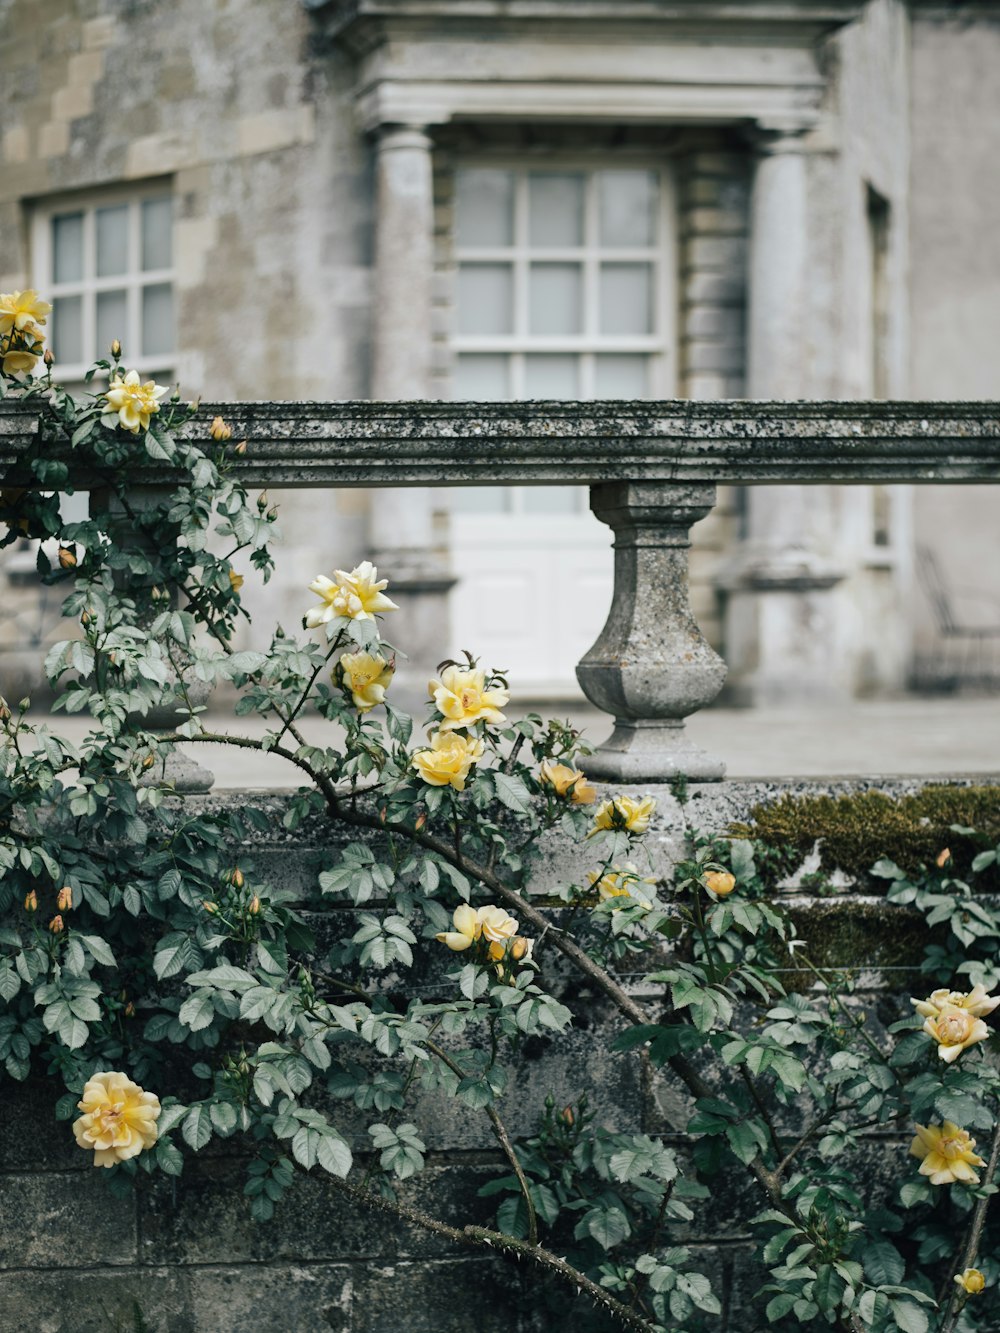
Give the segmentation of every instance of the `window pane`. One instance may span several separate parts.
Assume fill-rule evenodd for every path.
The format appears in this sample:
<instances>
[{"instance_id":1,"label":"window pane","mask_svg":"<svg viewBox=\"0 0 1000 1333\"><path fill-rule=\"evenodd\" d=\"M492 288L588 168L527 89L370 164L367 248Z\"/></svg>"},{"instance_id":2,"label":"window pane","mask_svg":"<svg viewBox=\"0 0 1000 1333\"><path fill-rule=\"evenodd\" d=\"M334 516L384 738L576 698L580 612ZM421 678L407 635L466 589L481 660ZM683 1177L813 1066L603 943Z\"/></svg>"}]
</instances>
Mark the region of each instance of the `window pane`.
<instances>
[{"instance_id":1,"label":"window pane","mask_svg":"<svg viewBox=\"0 0 1000 1333\"><path fill-rule=\"evenodd\" d=\"M522 497L522 511L531 514L576 514L585 512L586 507L581 498L587 494L585 487L563 486L532 486L523 488Z\"/></svg>"},{"instance_id":2,"label":"window pane","mask_svg":"<svg viewBox=\"0 0 1000 1333\"><path fill-rule=\"evenodd\" d=\"M141 235L142 269L148 271L153 269L168 268L172 266L172 202L170 197L143 201L141 208Z\"/></svg>"},{"instance_id":3,"label":"window pane","mask_svg":"<svg viewBox=\"0 0 1000 1333\"><path fill-rule=\"evenodd\" d=\"M53 302L51 348L58 364L77 364L84 360L82 325L82 296L56 297Z\"/></svg>"},{"instance_id":4,"label":"window pane","mask_svg":"<svg viewBox=\"0 0 1000 1333\"><path fill-rule=\"evenodd\" d=\"M174 346L172 287L168 284L157 284L142 288L142 355L147 356L170 351Z\"/></svg>"},{"instance_id":5,"label":"window pane","mask_svg":"<svg viewBox=\"0 0 1000 1333\"><path fill-rule=\"evenodd\" d=\"M458 328L460 333L484 335L510 334L513 328L513 288L511 267L506 264L464 264L459 272L458 297Z\"/></svg>"},{"instance_id":6,"label":"window pane","mask_svg":"<svg viewBox=\"0 0 1000 1333\"><path fill-rule=\"evenodd\" d=\"M656 178L654 173L646 171L603 171L598 174L600 225L600 241L603 246L650 246L654 244L657 207Z\"/></svg>"},{"instance_id":7,"label":"window pane","mask_svg":"<svg viewBox=\"0 0 1000 1333\"><path fill-rule=\"evenodd\" d=\"M501 355L462 355L457 358L453 380L453 398L460 401L502 401L510 397L508 357Z\"/></svg>"},{"instance_id":8,"label":"window pane","mask_svg":"<svg viewBox=\"0 0 1000 1333\"><path fill-rule=\"evenodd\" d=\"M641 355L606 355L595 358L595 394L597 398L616 398L635 399L647 397L648 391L648 357Z\"/></svg>"},{"instance_id":9,"label":"window pane","mask_svg":"<svg viewBox=\"0 0 1000 1333\"><path fill-rule=\"evenodd\" d=\"M129 331L127 323L127 298L124 290L97 293L96 314L96 350L99 357L107 356L112 342L116 338L127 347L129 340Z\"/></svg>"},{"instance_id":10,"label":"window pane","mask_svg":"<svg viewBox=\"0 0 1000 1333\"><path fill-rule=\"evenodd\" d=\"M513 213L514 177L510 171L470 169L458 171L456 183L456 225L458 245L479 247L494 246L511 246L513 239Z\"/></svg>"},{"instance_id":11,"label":"window pane","mask_svg":"<svg viewBox=\"0 0 1000 1333\"><path fill-rule=\"evenodd\" d=\"M600 281L600 333L607 335L640 335L652 332L652 264L606 264L601 266Z\"/></svg>"},{"instance_id":12,"label":"window pane","mask_svg":"<svg viewBox=\"0 0 1000 1333\"><path fill-rule=\"evenodd\" d=\"M97 255L97 276L122 275L128 271L128 208L126 204L117 207L97 209L95 214Z\"/></svg>"},{"instance_id":13,"label":"window pane","mask_svg":"<svg viewBox=\"0 0 1000 1333\"><path fill-rule=\"evenodd\" d=\"M581 266L576 264L533 264L530 270L530 333L542 335L573 335L582 332L582 291Z\"/></svg>"},{"instance_id":14,"label":"window pane","mask_svg":"<svg viewBox=\"0 0 1000 1333\"><path fill-rule=\"evenodd\" d=\"M578 382L578 358L572 355L530 355L525 357L525 397L536 399L573 399L579 397Z\"/></svg>"},{"instance_id":15,"label":"window pane","mask_svg":"<svg viewBox=\"0 0 1000 1333\"><path fill-rule=\"evenodd\" d=\"M83 213L77 213L58 216L52 219L53 267L54 282L80 282L83 277Z\"/></svg>"},{"instance_id":16,"label":"window pane","mask_svg":"<svg viewBox=\"0 0 1000 1333\"><path fill-rule=\"evenodd\" d=\"M535 247L578 246L582 245L583 201L584 176L579 173L532 173L529 177L529 243Z\"/></svg>"}]
</instances>

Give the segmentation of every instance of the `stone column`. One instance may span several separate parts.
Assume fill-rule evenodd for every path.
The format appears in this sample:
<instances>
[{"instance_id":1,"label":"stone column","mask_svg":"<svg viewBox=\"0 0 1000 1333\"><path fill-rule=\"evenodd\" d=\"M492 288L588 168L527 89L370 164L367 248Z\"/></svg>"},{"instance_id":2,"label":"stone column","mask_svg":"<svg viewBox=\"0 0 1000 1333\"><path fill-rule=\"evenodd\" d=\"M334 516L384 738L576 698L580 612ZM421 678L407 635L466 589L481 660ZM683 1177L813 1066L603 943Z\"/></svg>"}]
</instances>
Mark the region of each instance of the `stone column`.
<instances>
[{"instance_id":1,"label":"stone column","mask_svg":"<svg viewBox=\"0 0 1000 1333\"><path fill-rule=\"evenodd\" d=\"M427 397L432 353L431 296L434 261L432 140L421 126L385 126L376 139L375 266L371 395L376 400L418 400ZM436 492L426 487L393 487L372 491L369 524L370 557L390 581L389 592L401 611L386 621L384 631L409 657L397 662L395 699L403 706L414 706L425 693L426 680L449 643L447 593L453 585L443 554L436 550L432 519Z\"/></svg>"},{"instance_id":2,"label":"stone column","mask_svg":"<svg viewBox=\"0 0 1000 1333\"><path fill-rule=\"evenodd\" d=\"M835 608L830 592L846 575L822 550L822 538L830 523L829 496L824 487L759 486L748 489L745 536L734 560L720 573L719 584L727 592L726 641L731 677L726 693L736 704L765 705L842 697L847 691L837 668ZM809 251L808 148L803 133L782 131L761 134L751 197L750 244L748 283L748 397L780 401L811 397L808 333L810 313Z\"/></svg>"},{"instance_id":3,"label":"stone column","mask_svg":"<svg viewBox=\"0 0 1000 1333\"><path fill-rule=\"evenodd\" d=\"M711 510L716 496L713 485L617 482L591 486L591 507L596 516L614 529L615 579L612 606L602 634L577 666L577 677L588 700L615 717L614 733L582 764L588 774L604 781L637 782L667 781L680 775L699 780L716 780L724 777L725 765L696 746L684 733L684 718L715 699L725 679L726 666L703 637L690 608L688 590L689 528Z\"/></svg>"}]
</instances>

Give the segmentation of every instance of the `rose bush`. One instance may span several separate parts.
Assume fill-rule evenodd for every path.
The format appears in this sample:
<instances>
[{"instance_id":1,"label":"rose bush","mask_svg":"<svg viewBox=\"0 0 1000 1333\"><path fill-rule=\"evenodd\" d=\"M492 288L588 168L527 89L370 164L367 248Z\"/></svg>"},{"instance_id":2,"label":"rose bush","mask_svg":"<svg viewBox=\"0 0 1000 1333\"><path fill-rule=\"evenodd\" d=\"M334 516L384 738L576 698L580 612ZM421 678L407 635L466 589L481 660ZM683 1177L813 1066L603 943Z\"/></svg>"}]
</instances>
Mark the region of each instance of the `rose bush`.
<instances>
[{"instance_id":1,"label":"rose bush","mask_svg":"<svg viewBox=\"0 0 1000 1333\"><path fill-rule=\"evenodd\" d=\"M923 964L931 994L885 1030L859 1009L853 973L813 964L774 894L766 848L694 831L666 881L656 875L641 842L657 814L652 796L597 793L577 763L581 738L561 723L508 719L511 684L472 659L443 663L429 685L424 739L391 701L395 651L379 620L397 608L370 561L307 580L320 605L303 604L303 635L276 628L267 653L234 649L244 578L268 577L276 515L266 498L251 502L231 466L246 447L222 418L202 426L186 404L122 366L119 346L99 367L109 384L77 402L46 377L21 378L41 363L47 303L26 291L0 296L0 345L7 388L41 406L46 427L25 466L35 484L3 490L4 543L37 538L40 577L64 589L68 632L45 662L60 708L90 716L88 736L79 745L29 721L26 708L0 703L0 1060L10 1080L40 1072L63 1088L56 1110L117 1193L146 1172L177 1173L214 1138L240 1140L247 1160L247 1207L263 1223L302 1171L320 1170L360 1208L376 1206L456 1242L530 1261L591 1303L573 1311L574 1326L686 1333L711 1328L721 1304L686 1237L717 1180L743 1171L760 1207L761 1319L771 1327L950 1333L989 1329L989 1292L998 1280L989 1213L1000 1149L996 1109L1000 1085L989 1041L1000 917L974 886L997 852L985 847L961 879L949 855L911 878L887 861L876 866L892 900L939 928ZM687 1145L614 1129L614 1108L546 1101L536 1136L513 1143L502 1113L531 1039L565 1031L584 988L614 1006L623 1027L615 1048L689 1107ZM219 812L187 805L170 787L170 757L179 744L228 744L277 754L307 780L287 807L287 827L316 815L349 832L306 902L266 881L238 850L269 821L251 802ZM497 1201L494 1226L459 1226L411 1205L400 1186L426 1168L422 1094L429 1090L488 1120L501 1164L482 1194ZM263 738L208 732L200 690L221 681L239 691L238 713L265 719ZM529 890L547 834L570 838L588 867L577 882L544 883L545 907ZM102 500L84 522L63 522L54 493L80 475L100 477ZM896 1144L897 1186L875 1200L860 1189L873 1146L887 1156ZM339 726L342 742L308 745L297 724L306 707ZM311 921L326 901L342 906L340 932L318 943ZM137 504L129 473L162 466L164 485ZM347 1135L337 1100L368 1114L366 1137ZM178 719L169 734L148 724L167 709Z\"/></svg>"}]
</instances>

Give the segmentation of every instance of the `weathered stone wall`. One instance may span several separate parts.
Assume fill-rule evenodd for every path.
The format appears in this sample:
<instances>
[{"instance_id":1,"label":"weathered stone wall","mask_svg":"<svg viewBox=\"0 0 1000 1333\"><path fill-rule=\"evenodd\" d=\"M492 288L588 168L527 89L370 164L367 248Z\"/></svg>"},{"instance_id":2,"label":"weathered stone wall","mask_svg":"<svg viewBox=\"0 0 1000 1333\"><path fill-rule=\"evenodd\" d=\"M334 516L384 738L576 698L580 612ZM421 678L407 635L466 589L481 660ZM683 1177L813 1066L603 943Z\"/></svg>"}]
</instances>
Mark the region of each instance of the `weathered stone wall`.
<instances>
[{"instance_id":1,"label":"weathered stone wall","mask_svg":"<svg viewBox=\"0 0 1000 1333\"><path fill-rule=\"evenodd\" d=\"M69 1126L52 1119L52 1086L40 1081L27 1087L5 1084L0 1138L0 1327L67 1333L146 1329L148 1333L289 1333L467 1333L471 1317L482 1333L537 1333L575 1328L582 1307L531 1269L449 1244L377 1213L359 1213L320 1175L308 1177L280 1203L271 1224L252 1224L244 1204L238 1144L214 1141L176 1180L158 1176L128 1201L115 1201L73 1141ZM612 1054L609 1045L620 1021L555 965L555 992L563 985L576 1017L571 1031L524 1047L519 1077L499 1107L513 1137L533 1133L546 1093L564 1104L586 1092L600 1124L614 1130L656 1134L682 1148L691 1101L671 1081L649 1072L638 1057ZM901 931L899 910L849 894L815 900L799 895L788 902L815 958L865 969L855 1002L871 1010L876 1027L893 1016L892 982L919 953L920 932ZM451 1221L490 1220L491 1201L475 1199L477 1186L503 1169L485 1116L421 1093L412 1113L429 1147L428 1171L404 1188L404 1198ZM753 1333L763 1325L747 1305L758 1285L745 1218L760 1205L752 1187L729 1177L712 1181L712 1197L676 1237L694 1245L696 1264L719 1277L725 1313L710 1325L721 1333ZM738 783L692 786L685 807L663 788L648 845L657 873L668 874L687 828L720 829L785 791L841 793L874 787L900 795L920 782ZM344 836L317 819L288 834L280 826L287 798L253 792L252 799L270 813L272 831L241 850L241 863L273 883L312 897L317 871L333 862ZM866 1187L874 1197L897 1169L906 1145L878 1135L871 1140ZM574 872L577 853L557 841L548 845L536 878L537 889ZM335 1103L338 1122L360 1153L368 1147L362 1120L348 1103ZM345 928L351 910L328 908L314 919L323 932ZM397 978L389 984L412 987L412 979ZM234 798L192 798L210 804Z\"/></svg>"}]
</instances>

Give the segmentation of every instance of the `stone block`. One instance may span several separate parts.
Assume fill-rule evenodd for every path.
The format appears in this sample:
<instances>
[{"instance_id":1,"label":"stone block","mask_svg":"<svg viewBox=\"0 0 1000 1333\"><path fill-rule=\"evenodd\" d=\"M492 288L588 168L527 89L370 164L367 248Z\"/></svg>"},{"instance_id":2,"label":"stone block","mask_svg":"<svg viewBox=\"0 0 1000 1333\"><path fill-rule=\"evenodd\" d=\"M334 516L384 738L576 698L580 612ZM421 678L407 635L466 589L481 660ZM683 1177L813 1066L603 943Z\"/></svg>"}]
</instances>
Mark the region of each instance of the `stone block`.
<instances>
[{"instance_id":1,"label":"stone block","mask_svg":"<svg viewBox=\"0 0 1000 1333\"><path fill-rule=\"evenodd\" d=\"M93 1172L93 1158L76 1145L70 1121L57 1121L53 1113L54 1102L65 1091L60 1081L38 1077L23 1083L5 1080L3 1087L3 1114L0 1118L0 1172L59 1171L72 1170ZM30 1132L25 1132L25 1126L30 1126Z\"/></svg>"},{"instance_id":2,"label":"stone block","mask_svg":"<svg viewBox=\"0 0 1000 1333\"><path fill-rule=\"evenodd\" d=\"M68 120L53 120L42 125L39 134L38 144L40 157L45 158L58 157L64 155L68 151L70 139Z\"/></svg>"},{"instance_id":3,"label":"stone block","mask_svg":"<svg viewBox=\"0 0 1000 1333\"><path fill-rule=\"evenodd\" d=\"M740 236L703 236L699 235L689 239L684 248L682 263L686 270L718 270L732 275L742 281L746 265L746 240Z\"/></svg>"},{"instance_id":4,"label":"stone block","mask_svg":"<svg viewBox=\"0 0 1000 1333\"><path fill-rule=\"evenodd\" d=\"M731 305L722 306L710 305L689 307L683 317L683 333L685 338L692 339L704 338L725 339L743 343L745 315L742 307Z\"/></svg>"},{"instance_id":5,"label":"stone block","mask_svg":"<svg viewBox=\"0 0 1000 1333\"><path fill-rule=\"evenodd\" d=\"M690 373L710 372L723 375L742 370L745 362L745 352L741 341L729 340L690 339L684 343L684 361Z\"/></svg>"},{"instance_id":6,"label":"stone block","mask_svg":"<svg viewBox=\"0 0 1000 1333\"><path fill-rule=\"evenodd\" d=\"M70 1285L64 1272L11 1272L0 1275L0 1328L36 1333L111 1333L142 1328L151 1333L196 1333L209 1328L215 1333L235 1327L224 1322L197 1323L191 1301L191 1284L187 1272L150 1269L124 1271L102 1267L74 1273Z\"/></svg>"},{"instance_id":7,"label":"stone block","mask_svg":"<svg viewBox=\"0 0 1000 1333\"><path fill-rule=\"evenodd\" d=\"M198 1333L353 1333L352 1310L354 1282L350 1268L344 1265L312 1265L296 1263L283 1266L264 1264L252 1268L202 1268L187 1275L191 1329Z\"/></svg>"},{"instance_id":8,"label":"stone block","mask_svg":"<svg viewBox=\"0 0 1000 1333\"><path fill-rule=\"evenodd\" d=\"M459 1333L468 1333L473 1326L477 1333L534 1333L542 1329L536 1284L541 1280L540 1271L490 1257L463 1257L431 1263L402 1263L367 1267L356 1271L352 1333Z\"/></svg>"},{"instance_id":9,"label":"stone block","mask_svg":"<svg viewBox=\"0 0 1000 1333\"><path fill-rule=\"evenodd\" d=\"M134 1197L123 1200L113 1198L100 1178L98 1169L85 1174L57 1172L3 1176L2 1185L3 1208L0 1212L0 1269L71 1268L93 1265L121 1265L136 1262L136 1217Z\"/></svg>"},{"instance_id":10,"label":"stone block","mask_svg":"<svg viewBox=\"0 0 1000 1333\"><path fill-rule=\"evenodd\" d=\"M708 272L691 268L682 278L682 292L683 300L686 305L714 304L741 305L745 302L745 279L742 269L735 268L725 272Z\"/></svg>"},{"instance_id":11,"label":"stone block","mask_svg":"<svg viewBox=\"0 0 1000 1333\"><path fill-rule=\"evenodd\" d=\"M744 235L747 229L747 219L745 211L740 207L730 211L719 207L700 206L686 209L683 216L683 225L686 233L701 235Z\"/></svg>"}]
</instances>

